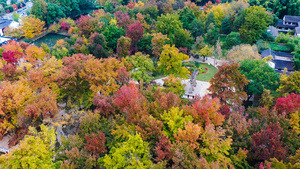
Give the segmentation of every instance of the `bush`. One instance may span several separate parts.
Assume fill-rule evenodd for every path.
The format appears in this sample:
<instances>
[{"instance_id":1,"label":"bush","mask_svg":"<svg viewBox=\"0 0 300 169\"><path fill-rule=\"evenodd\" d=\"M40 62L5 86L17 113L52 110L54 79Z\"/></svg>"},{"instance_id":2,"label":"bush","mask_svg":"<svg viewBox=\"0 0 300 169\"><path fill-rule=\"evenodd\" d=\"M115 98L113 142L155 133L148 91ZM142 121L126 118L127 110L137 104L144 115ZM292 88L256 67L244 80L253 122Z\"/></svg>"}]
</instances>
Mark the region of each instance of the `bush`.
<instances>
[{"instance_id":1,"label":"bush","mask_svg":"<svg viewBox=\"0 0 300 169\"><path fill-rule=\"evenodd\" d=\"M14 21L18 22L19 16L19 14L17 13L13 13L12 17Z\"/></svg>"},{"instance_id":2,"label":"bush","mask_svg":"<svg viewBox=\"0 0 300 169\"><path fill-rule=\"evenodd\" d=\"M261 40L260 40L256 42L256 44L260 53L261 52L264 50L271 48L270 44L268 42Z\"/></svg>"},{"instance_id":3,"label":"bush","mask_svg":"<svg viewBox=\"0 0 300 169\"><path fill-rule=\"evenodd\" d=\"M263 40L273 42L275 41L275 37L270 33L268 32L264 32L262 36L263 36Z\"/></svg>"},{"instance_id":4,"label":"bush","mask_svg":"<svg viewBox=\"0 0 300 169\"><path fill-rule=\"evenodd\" d=\"M275 38L275 42L280 43L287 43L288 42L290 38L289 35L282 33L281 33Z\"/></svg>"},{"instance_id":5,"label":"bush","mask_svg":"<svg viewBox=\"0 0 300 169\"><path fill-rule=\"evenodd\" d=\"M5 10L7 13L15 11L14 10L12 6L8 6L4 8L6 9Z\"/></svg>"}]
</instances>

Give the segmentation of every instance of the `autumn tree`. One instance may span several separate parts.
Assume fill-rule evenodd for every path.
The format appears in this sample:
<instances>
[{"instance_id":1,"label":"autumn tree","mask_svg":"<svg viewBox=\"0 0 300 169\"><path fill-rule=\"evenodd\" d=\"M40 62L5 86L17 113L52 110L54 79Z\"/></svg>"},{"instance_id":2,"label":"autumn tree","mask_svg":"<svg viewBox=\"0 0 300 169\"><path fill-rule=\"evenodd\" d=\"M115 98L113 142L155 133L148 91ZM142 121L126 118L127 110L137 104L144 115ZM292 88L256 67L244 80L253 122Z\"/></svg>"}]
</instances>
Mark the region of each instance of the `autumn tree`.
<instances>
[{"instance_id":1,"label":"autumn tree","mask_svg":"<svg viewBox=\"0 0 300 169\"><path fill-rule=\"evenodd\" d=\"M132 22L132 20L130 20L130 17L127 12L123 13L122 11L118 11L114 13L115 17L117 20L118 25L122 28L126 30L128 27Z\"/></svg>"},{"instance_id":2,"label":"autumn tree","mask_svg":"<svg viewBox=\"0 0 300 169\"><path fill-rule=\"evenodd\" d=\"M300 111L300 95L292 93L292 94L285 96L287 97L279 98L277 99L275 107L279 112L280 113L284 113L284 112L288 114L294 112Z\"/></svg>"},{"instance_id":3,"label":"autumn tree","mask_svg":"<svg viewBox=\"0 0 300 169\"><path fill-rule=\"evenodd\" d=\"M33 16L29 16L27 17L23 17L21 21L21 25L22 25L21 29L24 34L25 38L29 39L35 37L33 36L40 35L44 30L45 22Z\"/></svg>"},{"instance_id":4,"label":"autumn tree","mask_svg":"<svg viewBox=\"0 0 300 169\"><path fill-rule=\"evenodd\" d=\"M153 37L151 41L153 46L153 52L152 52L156 57L157 59L161 54L161 53L163 50L163 46L166 44L169 39L167 36L168 35L164 35L161 33L153 33L152 35Z\"/></svg>"},{"instance_id":5,"label":"autumn tree","mask_svg":"<svg viewBox=\"0 0 300 169\"><path fill-rule=\"evenodd\" d=\"M298 94L300 94L300 71L295 71L295 72L289 75L284 75L284 74L280 76L280 85L277 91L279 92L281 96L282 96L293 93Z\"/></svg>"},{"instance_id":6,"label":"autumn tree","mask_svg":"<svg viewBox=\"0 0 300 169\"><path fill-rule=\"evenodd\" d=\"M100 154L104 154L107 150L106 149L105 143L106 139L105 138L105 134L104 134L100 132L96 133L93 133L89 135L86 135L85 138L87 143L85 143L85 150L86 150L94 156L96 156L96 158L99 158L100 156Z\"/></svg>"},{"instance_id":7,"label":"autumn tree","mask_svg":"<svg viewBox=\"0 0 300 169\"><path fill-rule=\"evenodd\" d=\"M162 115L161 113L161 118L164 125L163 128L163 132L165 136L166 136L173 142L175 141L174 137L178 132L178 130L179 128L184 129L185 124L192 121L193 120L192 116L188 115L189 116L183 116L183 110L179 110L179 108L177 107L174 107L169 110L170 111L165 111Z\"/></svg>"},{"instance_id":8,"label":"autumn tree","mask_svg":"<svg viewBox=\"0 0 300 169\"><path fill-rule=\"evenodd\" d=\"M129 137L128 141L124 142L123 143L121 147L115 147L111 149L110 153L100 160L104 167L109 168L122 168L126 167L133 168L149 168L152 164L150 157L148 146L148 143L143 141L139 134L134 135L136 136L129 136Z\"/></svg>"},{"instance_id":9,"label":"autumn tree","mask_svg":"<svg viewBox=\"0 0 300 169\"><path fill-rule=\"evenodd\" d=\"M231 49L227 51L226 55L226 59L232 61L242 61L247 59L251 60L260 59L260 56L258 52L258 48L254 45L252 46L248 44L241 44L243 45L235 46Z\"/></svg>"},{"instance_id":10,"label":"autumn tree","mask_svg":"<svg viewBox=\"0 0 300 169\"><path fill-rule=\"evenodd\" d=\"M117 55L120 57L125 57L130 55L130 49L131 43L131 39L127 37L122 36L118 39L117 46Z\"/></svg>"},{"instance_id":11,"label":"autumn tree","mask_svg":"<svg viewBox=\"0 0 300 169\"><path fill-rule=\"evenodd\" d=\"M266 129L262 129L260 132L254 133L252 137L252 141L251 154L252 154L254 159L257 160L261 161L268 160L271 158L275 158L279 160L283 160L286 158L288 151L287 153L287 148L283 143L283 134L284 134L283 130L278 122L273 124L272 123L267 126Z\"/></svg>"},{"instance_id":12,"label":"autumn tree","mask_svg":"<svg viewBox=\"0 0 300 169\"><path fill-rule=\"evenodd\" d=\"M95 56L97 58L104 58L108 57L107 48L107 43L103 35L102 34L94 33L92 34L91 35L89 41L90 41L88 45L89 52Z\"/></svg>"},{"instance_id":13,"label":"autumn tree","mask_svg":"<svg viewBox=\"0 0 300 169\"><path fill-rule=\"evenodd\" d=\"M62 67L61 72L57 78L57 82L60 88L61 97L65 100L71 99L69 101L75 102L79 105L83 104L84 101L88 101L91 94L90 86L85 77L83 77L81 73L84 70L85 64L84 62L88 59L92 57L93 56L87 56L80 54L76 55L72 56L74 57L64 57L63 60L64 67Z\"/></svg>"},{"instance_id":14,"label":"autumn tree","mask_svg":"<svg viewBox=\"0 0 300 169\"><path fill-rule=\"evenodd\" d=\"M249 81L246 79L245 75L241 74L238 69L240 64L236 63L232 63L234 64L222 64L224 65L218 67L218 71L215 75L215 76L211 78L210 83L211 85L209 89L207 89L211 92L210 96L220 98L220 100L223 104L227 105L231 105L235 103L241 104L243 100L247 99L247 94L244 90L245 85L247 85Z\"/></svg>"},{"instance_id":15,"label":"autumn tree","mask_svg":"<svg viewBox=\"0 0 300 169\"><path fill-rule=\"evenodd\" d=\"M231 148L231 144L232 140L230 137L224 138L225 134L225 130L220 127L215 128L213 124L211 124L205 127L205 131L201 134L201 138L203 142L202 146L200 147L199 151L202 156L202 157L206 159L208 163L214 162L218 162L225 168L226 168L232 165L231 160L227 155L229 155L229 151Z\"/></svg>"},{"instance_id":16,"label":"autumn tree","mask_svg":"<svg viewBox=\"0 0 300 169\"><path fill-rule=\"evenodd\" d=\"M149 108L147 99L142 95L139 93L138 88L135 83L130 83L129 86L124 85L116 92L112 103L117 108L123 113L127 116L126 117L127 123L132 124L137 124L143 116L148 116L149 114L148 110Z\"/></svg>"},{"instance_id":17,"label":"autumn tree","mask_svg":"<svg viewBox=\"0 0 300 169\"><path fill-rule=\"evenodd\" d=\"M30 87L27 83L23 81L19 81L15 83L5 81L1 83L0 88L0 113L2 117L0 121L0 136L2 137L7 133L13 131L21 126L20 122L23 122L18 120L18 115L20 115L19 113L24 111L24 107L33 94L34 93Z\"/></svg>"},{"instance_id":18,"label":"autumn tree","mask_svg":"<svg viewBox=\"0 0 300 169\"><path fill-rule=\"evenodd\" d=\"M203 130L199 125L195 124L191 123L193 122L189 122L185 124L185 128L184 130L180 128L178 130L178 134L175 134L174 136L177 142L184 142L188 143L189 146L194 150L198 149L200 148L200 144L198 142L200 138L201 133L202 135Z\"/></svg>"},{"instance_id":19,"label":"autumn tree","mask_svg":"<svg viewBox=\"0 0 300 169\"><path fill-rule=\"evenodd\" d=\"M54 147L56 137L54 128L50 129L44 125L40 125L42 131L38 132L32 127L30 127L29 135L25 136L24 140L20 142L20 144L12 149L8 154L0 156L0 166L4 168L19 168L21 165L25 168L40 168L38 167L55 169L55 164L53 161L54 151Z\"/></svg>"},{"instance_id":20,"label":"autumn tree","mask_svg":"<svg viewBox=\"0 0 300 169\"><path fill-rule=\"evenodd\" d=\"M84 37L89 38L91 34L91 33L95 32L95 27L94 23L95 19L93 17L86 15L81 15L79 19L75 22L78 24L78 28L80 29L80 34L86 36Z\"/></svg>"},{"instance_id":21,"label":"autumn tree","mask_svg":"<svg viewBox=\"0 0 300 169\"><path fill-rule=\"evenodd\" d=\"M182 66L182 61L184 60L188 60L189 56L179 52L179 51L174 45L172 46L168 45L164 45L163 48L163 50L161 54L157 69L160 71L163 71L165 75L168 75L173 74L176 76L183 77L181 78L186 78L189 72L186 68Z\"/></svg>"},{"instance_id":22,"label":"autumn tree","mask_svg":"<svg viewBox=\"0 0 300 169\"><path fill-rule=\"evenodd\" d=\"M172 92L175 94L179 95L180 96L184 95L185 91L184 87L186 86L181 83L181 80L178 76L177 78L172 74L170 75L166 78L163 79L164 82L163 87L165 87L161 90L167 93Z\"/></svg>"},{"instance_id":23,"label":"autumn tree","mask_svg":"<svg viewBox=\"0 0 300 169\"><path fill-rule=\"evenodd\" d=\"M153 61L149 58L149 55L143 55L143 54L139 52L129 57L127 57L127 60L131 62L135 69L133 70L131 74L134 79L138 81L144 80L142 81L146 82L150 82L151 80L151 73L154 69Z\"/></svg>"},{"instance_id":24,"label":"autumn tree","mask_svg":"<svg viewBox=\"0 0 300 169\"><path fill-rule=\"evenodd\" d=\"M155 152L157 156L155 159L155 161L160 162L165 160L167 161L171 160L172 156L173 153L171 151L172 145L170 141L167 136L166 138L166 136L163 136L165 135L159 137L159 141L157 143L156 141Z\"/></svg>"},{"instance_id":25,"label":"autumn tree","mask_svg":"<svg viewBox=\"0 0 300 169\"><path fill-rule=\"evenodd\" d=\"M220 100L217 98L211 98L207 95L202 98L198 100L195 100L193 104L191 106L187 105L183 106L184 114L192 116L194 120L193 122L198 124L203 127L208 125L210 124L214 124L214 126L219 126L223 124L224 120L224 115L218 112L221 106L220 104Z\"/></svg>"},{"instance_id":26,"label":"autumn tree","mask_svg":"<svg viewBox=\"0 0 300 169\"><path fill-rule=\"evenodd\" d=\"M142 39L143 35L144 28L141 25L138 21L134 23L129 25L127 30L126 37L129 37L131 39L132 43L131 47L131 51L137 52L138 50L137 45L138 41Z\"/></svg>"}]
</instances>

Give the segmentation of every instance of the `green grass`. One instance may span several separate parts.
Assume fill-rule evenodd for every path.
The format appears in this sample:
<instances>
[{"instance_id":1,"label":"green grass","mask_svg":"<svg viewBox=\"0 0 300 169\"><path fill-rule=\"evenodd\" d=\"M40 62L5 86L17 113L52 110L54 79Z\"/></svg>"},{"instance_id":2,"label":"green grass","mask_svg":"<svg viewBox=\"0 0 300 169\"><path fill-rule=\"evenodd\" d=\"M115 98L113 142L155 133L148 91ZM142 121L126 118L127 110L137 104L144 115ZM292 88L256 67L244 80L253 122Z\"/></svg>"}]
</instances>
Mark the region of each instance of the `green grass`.
<instances>
[{"instance_id":1,"label":"green grass","mask_svg":"<svg viewBox=\"0 0 300 169\"><path fill-rule=\"evenodd\" d=\"M272 50L276 51L285 52L291 52L289 48L285 46L281 45L277 44L279 43L273 42L268 43L270 44Z\"/></svg>"},{"instance_id":2,"label":"green grass","mask_svg":"<svg viewBox=\"0 0 300 169\"><path fill-rule=\"evenodd\" d=\"M208 70L205 74L199 73L197 76L197 80L204 81L208 81L206 82L210 81L211 78L215 76L214 75L218 72L218 69L211 65L209 65L205 63L201 63L200 66L203 69L207 68Z\"/></svg>"}]
</instances>

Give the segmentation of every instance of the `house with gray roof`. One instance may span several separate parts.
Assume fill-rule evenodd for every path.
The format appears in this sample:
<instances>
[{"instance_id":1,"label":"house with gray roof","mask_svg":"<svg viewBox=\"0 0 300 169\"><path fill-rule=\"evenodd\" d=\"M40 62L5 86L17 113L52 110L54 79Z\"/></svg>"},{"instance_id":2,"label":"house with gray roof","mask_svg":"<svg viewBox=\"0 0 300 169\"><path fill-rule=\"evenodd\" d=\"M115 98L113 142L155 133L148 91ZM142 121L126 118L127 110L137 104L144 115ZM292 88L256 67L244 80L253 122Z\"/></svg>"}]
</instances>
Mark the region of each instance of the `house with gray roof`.
<instances>
[{"instance_id":1,"label":"house with gray roof","mask_svg":"<svg viewBox=\"0 0 300 169\"><path fill-rule=\"evenodd\" d=\"M269 63L269 64L276 72L281 73L282 73L285 68L287 68L287 71L290 72L294 72L294 63L292 59L295 57L290 53L280 52L279 52L274 51L270 49L270 48L263 51L262 50L261 57L263 58L267 57L271 55L273 58Z\"/></svg>"},{"instance_id":2,"label":"house with gray roof","mask_svg":"<svg viewBox=\"0 0 300 169\"><path fill-rule=\"evenodd\" d=\"M294 31L295 29L295 36L300 36L300 16L295 16L285 15L283 18L283 19L278 20L276 27L279 33L282 32L286 33L290 31Z\"/></svg>"}]
</instances>

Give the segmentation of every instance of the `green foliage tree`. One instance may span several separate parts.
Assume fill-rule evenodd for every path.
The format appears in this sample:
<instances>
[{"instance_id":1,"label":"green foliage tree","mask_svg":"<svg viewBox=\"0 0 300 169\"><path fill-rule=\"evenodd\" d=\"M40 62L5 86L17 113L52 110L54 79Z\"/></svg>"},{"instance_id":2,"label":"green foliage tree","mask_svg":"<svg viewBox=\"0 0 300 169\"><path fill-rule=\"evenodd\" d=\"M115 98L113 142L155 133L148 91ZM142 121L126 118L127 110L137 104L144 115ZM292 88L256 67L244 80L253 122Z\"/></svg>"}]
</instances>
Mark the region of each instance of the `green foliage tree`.
<instances>
[{"instance_id":1,"label":"green foliage tree","mask_svg":"<svg viewBox=\"0 0 300 169\"><path fill-rule=\"evenodd\" d=\"M227 34L229 34L231 31L231 27L229 26L231 26L229 21L229 17L225 17L223 20L221 25L221 29L222 33Z\"/></svg>"},{"instance_id":2,"label":"green foliage tree","mask_svg":"<svg viewBox=\"0 0 300 169\"><path fill-rule=\"evenodd\" d=\"M190 33L182 28L182 23L179 19L179 15L175 14L168 14L166 15L161 15L161 16L157 18L156 27L156 31L157 33L161 32L162 34L167 35L170 40L171 45L172 44L174 44L178 47L189 47L187 46L191 45L191 40Z\"/></svg>"},{"instance_id":3,"label":"green foliage tree","mask_svg":"<svg viewBox=\"0 0 300 169\"><path fill-rule=\"evenodd\" d=\"M46 21L47 25L49 25L54 22L58 19L66 17L66 15L65 15L63 10L57 5L56 4L48 3L47 17Z\"/></svg>"},{"instance_id":4,"label":"green foliage tree","mask_svg":"<svg viewBox=\"0 0 300 169\"><path fill-rule=\"evenodd\" d=\"M53 163L54 149L53 144L54 146L56 137L54 128L50 129L42 124L41 127L41 132L38 132L32 127L29 128L29 135L26 135L24 141L21 141L17 147L13 148L11 152L7 154L0 157L0 166L3 168L30 168L34 169L41 168L45 168L54 169L56 165Z\"/></svg>"},{"instance_id":5,"label":"green foliage tree","mask_svg":"<svg viewBox=\"0 0 300 169\"><path fill-rule=\"evenodd\" d=\"M164 45L163 50L161 54L157 69L164 72L164 74L168 75L173 74L176 76L183 77L181 78L186 78L188 73L189 73L188 69L182 66L182 61L184 60L188 60L189 56L179 52L179 51L174 45L172 46L168 45Z\"/></svg>"},{"instance_id":6,"label":"green foliage tree","mask_svg":"<svg viewBox=\"0 0 300 169\"><path fill-rule=\"evenodd\" d=\"M183 8L183 9L179 11L179 18L182 23L182 25L184 29L188 29L190 26L190 25L196 17L195 16L193 10L191 10L187 7Z\"/></svg>"},{"instance_id":7,"label":"green foliage tree","mask_svg":"<svg viewBox=\"0 0 300 169\"><path fill-rule=\"evenodd\" d=\"M18 22L19 18L19 14L17 13L13 13L12 17L14 21Z\"/></svg>"},{"instance_id":8,"label":"green foliage tree","mask_svg":"<svg viewBox=\"0 0 300 169\"><path fill-rule=\"evenodd\" d=\"M131 62L135 69L133 70L131 74L134 79L138 81L144 80L142 81L146 82L150 82L151 81L151 77L149 74L155 69L154 66L153 62L149 57L149 55L144 55L140 52L136 53L136 54L129 57L127 57L127 60Z\"/></svg>"},{"instance_id":9,"label":"green foliage tree","mask_svg":"<svg viewBox=\"0 0 300 169\"><path fill-rule=\"evenodd\" d=\"M212 23L211 23L208 28L207 33L205 35L205 41L209 43L211 45L215 45L219 37L218 29L216 29L214 24Z\"/></svg>"},{"instance_id":10,"label":"green foliage tree","mask_svg":"<svg viewBox=\"0 0 300 169\"><path fill-rule=\"evenodd\" d=\"M264 8L257 6L251 6L253 7L246 8L245 11L245 21L244 23L239 30L242 38L245 42L246 41L250 43L253 43L262 38L262 34L267 30L267 26L271 24L272 22L272 15L266 12L265 8Z\"/></svg>"},{"instance_id":11,"label":"green foliage tree","mask_svg":"<svg viewBox=\"0 0 300 169\"><path fill-rule=\"evenodd\" d=\"M225 40L223 45L225 49L230 49L234 46L242 44L241 43L240 34L236 32L231 32L230 34L226 36Z\"/></svg>"},{"instance_id":12,"label":"green foliage tree","mask_svg":"<svg viewBox=\"0 0 300 169\"><path fill-rule=\"evenodd\" d=\"M213 23L213 25L217 24L215 23L214 14L213 12L210 12L207 17L205 23L205 32L208 32L210 24Z\"/></svg>"},{"instance_id":13,"label":"green foliage tree","mask_svg":"<svg viewBox=\"0 0 300 169\"><path fill-rule=\"evenodd\" d=\"M198 36L202 36L204 33L204 25L202 21L197 19L194 19L190 25L189 25L188 29L191 33L192 36L195 40Z\"/></svg>"},{"instance_id":14,"label":"green foliage tree","mask_svg":"<svg viewBox=\"0 0 300 169\"><path fill-rule=\"evenodd\" d=\"M117 46L117 42L118 40L121 36L125 36L125 30L116 26L117 25L108 25L105 29L102 34L103 34L105 38L108 43L107 42L107 46L115 51L116 51Z\"/></svg>"},{"instance_id":15,"label":"green foliage tree","mask_svg":"<svg viewBox=\"0 0 300 169\"><path fill-rule=\"evenodd\" d=\"M38 18L43 21L47 22L47 16L48 6L47 2L46 2L43 0L33 0L32 3L33 1L33 6L32 6L30 14L34 15L37 19Z\"/></svg>"},{"instance_id":16,"label":"green foliage tree","mask_svg":"<svg viewBox=\"0 0 300 169\"><path fill-rule=\"evenodd\" d=\"M140 135L136 134L135 136L129 136L128 141L123 142L121 146L119 147L113 147L108 155L105 155L105 157L100 159L99 161L103 164L104 167L109 169L116 168L114 169L129 168L150 168L151 165L152 167L152 163L150 159L150 155L148 145L148 143L143 141Z\"/></svg>"},{"instance_id":17,"label":"green foliage tree","mask_svg":"<svg viewBox=\"0 0 300 169\"><path fill-rule=\"evenodd\" d=\"M294 56L293 60L295 65L294 68L296 70L300 70L300 41L295 47L294 53L293 51Z\"/></svg>"},{"instance_id":18,"label":"green foliage tree","mask_svg":"<svg viewBox=\"0 0 300 169\"><path fill-rule=\"evenodd\" d=\"M245 75L248 80L250 81L246 87L245 86L245 91L246 91L248 95L248 100L253 95L260 95L262 94L264 89L268 89L272 91L276 91L276 90L279 86L279 77L278 73L275 72L273 68L272 68L265 62L261 60L246 60L241 62L241 65L239 69L241 73Z\"/></svg>"}]
</instances>

